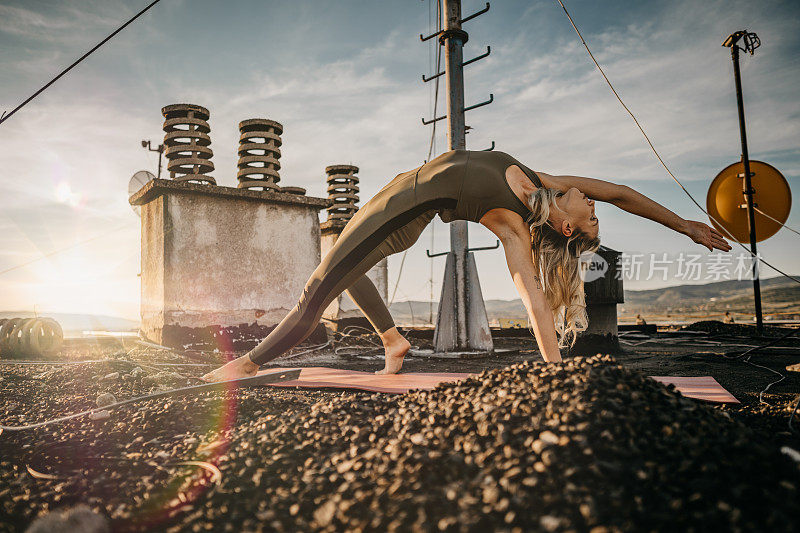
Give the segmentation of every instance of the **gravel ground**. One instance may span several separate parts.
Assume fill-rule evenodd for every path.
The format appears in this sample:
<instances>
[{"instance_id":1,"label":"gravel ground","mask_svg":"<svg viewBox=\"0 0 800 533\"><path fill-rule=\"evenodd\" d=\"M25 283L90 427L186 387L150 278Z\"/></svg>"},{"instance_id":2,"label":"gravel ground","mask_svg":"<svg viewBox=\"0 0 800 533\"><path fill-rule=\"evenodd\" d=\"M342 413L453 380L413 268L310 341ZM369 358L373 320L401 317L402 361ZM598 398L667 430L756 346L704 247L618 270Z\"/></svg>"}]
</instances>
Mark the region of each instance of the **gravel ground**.
<instances>
[{"instance_id":1,"label":"gravel ground","mask_svg":"<svg viewBox=\"0 0 800 533\"><path fill-rule=\"evenodd\" d=\"M110 411L108 418L73 420L24 432L0 434L0 530L23 531L36 517L83 503L102 516L113 531L166 530L547 530L603 531L660 530L791 530L798 519L799 466L779 449L784 445L800 451L800 440L785 424L800 385L796 372L762 396L771 405L759 404L758 392L774 378L766 371L719 357L746 341L717 338L705 347L675 341L663 342L656 337L617 356L567 359L562 365L541 363L529 340L502 339L497 345L524 349L517 354L467 361L442 361L410 356L405 369L435 371L457 370L483 373L461 383L401 396L281 389L257 389L151 400ZM179 360L164 351L122 352L129 361L62 365L0 365L0 419L5 426L30 423L97 406L97 400L123 399L151 391L196 383L181 376L200 376L207 366L157 366ZM744 403L739 406L718 406L687 399L642 375L713 375ZM350 351L310 353L276 364L321 364L358 369L377 368L380 362L375 353L356 346ZM776 369L798 360L795 354L759 355L758 363ZM76 349L71 359L115 356L114 349Z\"/></svg>"}]
</instances>

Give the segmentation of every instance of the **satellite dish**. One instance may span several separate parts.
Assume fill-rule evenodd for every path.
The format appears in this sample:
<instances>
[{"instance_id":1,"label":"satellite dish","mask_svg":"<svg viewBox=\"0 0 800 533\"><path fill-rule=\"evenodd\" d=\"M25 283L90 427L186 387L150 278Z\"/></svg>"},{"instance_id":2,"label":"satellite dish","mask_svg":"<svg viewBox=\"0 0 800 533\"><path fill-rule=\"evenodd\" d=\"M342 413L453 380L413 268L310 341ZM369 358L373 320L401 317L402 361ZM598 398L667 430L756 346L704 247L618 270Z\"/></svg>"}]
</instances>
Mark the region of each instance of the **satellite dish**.
<instances>
[{"instance_id":1,"label":"satellite dish","mask_svg":"<svg viewBox=\"0 0 800 533\"><path fill-rule=\"evenodd\" d=\"M746 197L744 193L744 166L741 161L732 164L721 171L712 181L707 194L707 211L713 217L711 221L717 230L724 233L723 228L738 241L742 243L749 243L749 229ZM788 219L791 206L791 191L787 181L779 171L770 165L760 161L750 160L751 185L754 190L752 197L755 210L756 241L760 242L774 235ZM779 221L779 223L759 213L760 211Z\"/></svg>"},{"instance_id":2,"label":"satellite dish","mask_svg":"<svg viewBox=\"0 0 800 533\"><path fill-rule=\"evenodd\" d=\"M148 182L155 179L155 175L148 171L141 170L135 173L131 178L128 185L128 195L129 197L136 193ZM141 207L133 204L132 208L135 213L140 216Z\"/></svg>"}]
</instances>

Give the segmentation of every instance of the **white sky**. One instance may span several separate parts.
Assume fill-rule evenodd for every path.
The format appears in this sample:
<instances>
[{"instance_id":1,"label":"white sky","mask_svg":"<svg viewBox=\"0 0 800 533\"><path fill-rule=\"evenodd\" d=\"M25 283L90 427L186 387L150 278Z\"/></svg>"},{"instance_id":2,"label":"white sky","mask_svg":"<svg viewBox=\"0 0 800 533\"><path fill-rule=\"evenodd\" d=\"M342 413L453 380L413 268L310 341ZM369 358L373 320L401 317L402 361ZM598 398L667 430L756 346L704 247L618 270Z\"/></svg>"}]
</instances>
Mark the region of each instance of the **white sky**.
<instances>
[{"instance_id":1,"label":"white sky","mask_svg":"<svg viewBox=\"0 0 800 533\"><path fill-rule=\"evenodd\" d=\"M0 127L0 271L34 261L0 276L0 309L100 313L137 318L139 300L139 221L127 203L127 181L137 169L156 170L155 156L140 148L141 139L161 140L161 106L184 101L210 108L216 182L235 187L237 123L244 118L267 117L284 124L281 184L304 186L312 196L325 196L324 166L348 162L360 166L362 203L399 172L418 166L426 158L431 129L419 121L432 115L432 83L423 84L419 76L433 72L433 45L419 41L419 34L431 32L431 3L417 0L374 2L164 0ZM800 6L795 2L739 1L596 2L571 0L566 4L607 73L671 167L702 204L711 178L739 157L739 138L730 53L719 45L733 31L744 28L757 32L763 43L754 56L741 57L751 158L769 162L783 172L795 191L800 177L800 60ZM491 141L535 170L592 176L628 184L685 217L704 220L660 166L591 63L556 1L495 1L488 13L467 23L466 60L492 47L490 57L465 68L467 106L494 94L494 103L467 114L469 150L488 147ZM11 109L148 2L99 0L46 2L0 0L0 111ZM630 253L705 253L685 237L609 206L600 206L601 236L606 246ZM433 297L438 300L444 259L427 259L424 249L447 250L448 227L437 218L407 255L396 299L429 300L433 267ZM476 252L484 298L517 298L500 250ZM758 248L770 262L797 274L798 236L783 230ZM625 284L636 290L686 282L682 279L658 277ZM476 224L470 224L471 246L494 245L493 234ZM38 261L42 255L96 235L92 242ZM390 257L390 294L395 286L400 255ZM482 9L484 2L463 0L464 15ZM444 126L439 125L435 153L445 150ZM800 228L796 208L788 223Z\"/></svg>"}]
</instances>

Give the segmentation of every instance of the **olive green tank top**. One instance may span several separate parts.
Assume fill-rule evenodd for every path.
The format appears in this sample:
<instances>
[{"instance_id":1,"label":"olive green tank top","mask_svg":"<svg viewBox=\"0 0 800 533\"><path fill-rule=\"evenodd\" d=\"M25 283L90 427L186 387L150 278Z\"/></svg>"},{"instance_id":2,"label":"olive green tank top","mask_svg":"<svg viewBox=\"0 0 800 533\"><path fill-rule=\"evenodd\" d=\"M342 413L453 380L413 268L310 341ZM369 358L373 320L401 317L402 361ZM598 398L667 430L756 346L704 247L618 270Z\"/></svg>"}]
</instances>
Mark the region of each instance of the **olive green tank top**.
<instances>
[{"instance_id":1,"label":"olive green tank top","mask_svg":"<svg viewBox=\"0 0 800 533\"><path fill-rule=\"evenodd\" d=\"M504 208L518 213L526 222L530 223L531 211L515 194L505 178L506 168L516 164L528 177L536 187L543 187L540 179L533 171L510 155L500 151L480 151L454 150L441 155L430 162L435 174L437 168L445 169L438 178L428 180L432 183L438 182L440 189L448 189L448 196L452 197L454 191L458 189L456 208L439 210L439 217L445 222L456 220L465 220L477 222L490 210L496 208Z\"/></svg>"}]
</instances>

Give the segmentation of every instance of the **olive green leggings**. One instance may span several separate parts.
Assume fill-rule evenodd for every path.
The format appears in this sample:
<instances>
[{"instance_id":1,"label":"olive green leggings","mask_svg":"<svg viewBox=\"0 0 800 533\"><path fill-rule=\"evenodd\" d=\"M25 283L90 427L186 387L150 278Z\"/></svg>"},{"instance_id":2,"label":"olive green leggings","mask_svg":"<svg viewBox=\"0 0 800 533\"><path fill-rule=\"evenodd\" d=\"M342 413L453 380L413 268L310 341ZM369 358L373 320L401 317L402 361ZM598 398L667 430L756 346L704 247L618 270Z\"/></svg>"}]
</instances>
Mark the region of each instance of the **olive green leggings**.
<instances>
[{"instance_id":1,"label":"olive green leggings","mask_svg":"<svg viewBox=\"0 0 800 533\"><path fill-rule=\"evenodd\" d=\"M374 285L365 274L383 258L406 249L416 242L423 230L441 208L455 208L455 198L443 198L424 182L418 187L419 172L422 166L413 170L399 174L356 212L344 228L338 239L308 280L296 305L266 338L247 354L252 362L262 364L274 359L305 339L316 327L324 310L340 294L345 290L379 334L395 326L390 313Z\"/></svg>"}]
</instances>

